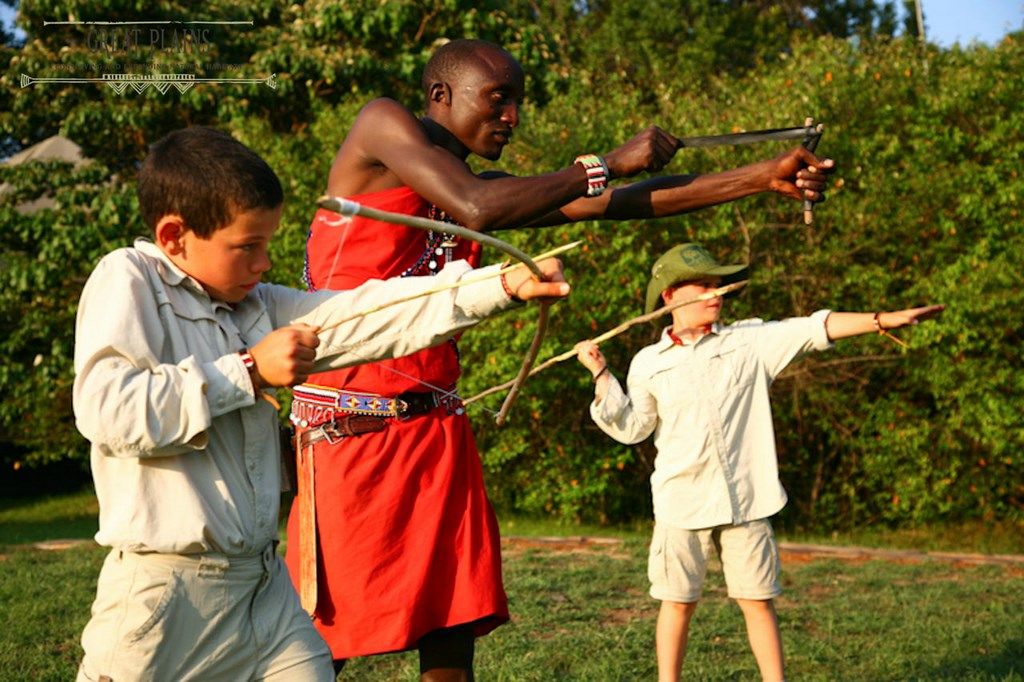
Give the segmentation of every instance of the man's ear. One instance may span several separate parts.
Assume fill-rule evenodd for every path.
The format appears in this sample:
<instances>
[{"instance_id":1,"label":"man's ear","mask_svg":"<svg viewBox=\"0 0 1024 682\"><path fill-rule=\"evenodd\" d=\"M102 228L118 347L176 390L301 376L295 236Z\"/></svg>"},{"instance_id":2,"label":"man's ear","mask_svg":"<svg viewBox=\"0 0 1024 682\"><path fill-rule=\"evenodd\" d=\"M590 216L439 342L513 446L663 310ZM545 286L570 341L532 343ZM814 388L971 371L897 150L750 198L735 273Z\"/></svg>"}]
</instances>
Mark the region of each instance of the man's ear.
<instances>
[{"instance_id":1,"label":"man's ear","mask_svg":"<svg viewBox=\"0 0 1024 682\"><path fill-rule=\"evenodd\" d=\"M436 105L451 106L451 88L447 83L441 82L433 82L428 89L428 102L432 105Z\"/></svg>"},{"instance_id":2,"label":"man's ear","mask_svg":"<svg viewBox=\"0 0 1024 682\"><path fill-rule=\"evenodd\" d=\"M671 301L671 298L676 288L677 287L671 286L662 291L661 296L664 305L668 305Z\"/></svg>"},{"instance_id":3,"label":"man's ear","mask_svg":"<svg viewBox=\"0 0 1024 682\"><path fill-rule=\"evenodd\" d=\"M168 254L177 256L184 253L184 234L188 229L181 217L173 214L162 216L155 228L155 235L158 246Z\"/></svg>"}]
</instances>

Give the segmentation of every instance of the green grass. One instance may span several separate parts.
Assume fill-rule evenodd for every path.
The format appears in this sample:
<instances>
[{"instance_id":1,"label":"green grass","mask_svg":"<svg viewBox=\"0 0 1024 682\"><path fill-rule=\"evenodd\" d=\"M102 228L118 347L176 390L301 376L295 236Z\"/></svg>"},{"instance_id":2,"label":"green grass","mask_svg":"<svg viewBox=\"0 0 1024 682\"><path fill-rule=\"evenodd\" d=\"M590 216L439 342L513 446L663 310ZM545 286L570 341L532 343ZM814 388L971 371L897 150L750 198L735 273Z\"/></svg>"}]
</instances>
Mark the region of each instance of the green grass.
<instances>
[{"instance_id":1,"label":"green grass","mask_svg":"<svg viewBox=\"0 0 1024 682\"><path fill-rule=\"evenodd\" d=\"M791 680L1024 680L1024 566L956 565L946 562L897 563L880 561L793 560L783 564L784 595L777 602ZM477 641L477 678L483 681L582 680L654 680L653 627L658 603L648 598L645 567L647 531L643 526L613 531L515 519L502 523L504 535L616 535L622 543L582 547L505 542L505 577L514 621ZM89 537L94 531L95 504L87 494L22 504L0 503L0 680L72 680L81 653L77 638L87 619L104 550L89 544L62 551L41 551L23 543L52 538ZM720 573L713 571L694 621L685 676L695 680L756 680L757 672L738 609L725 596ZM415 653L355 659L342 674L340 680L416 680L418 669ZM981 549L963 527L954 532L936 531L926 543L914 535L912 543L883 546L970 552ZM1013 530L980 541L997 545L996 553L1012 553ZM866 544L881 546L885 536L877 534ZM799 538L839 544L839 538ZM960 544L950 546L959 533Z\"/></svg>"},{"instance_id":2,"label":"green grass","mask_svg":"<svg viewBox=\"0 0 1024 682\"><path fill-rule=\"evenodd\" d=\"M921 528L893 529L863 528L841 534L837 533L825 536L802 533L785 534L782 539L797 542L847 545L965 553L998 554L1024 554L1024 523L994 523L982 521L930 526Z\"/></svg>"},{"instance_id":3,"label":"green grass","mask_svg":"<svg viewBox=\"0 0 1024 682\"><path fill-rule=\"evenodd\" d=\"M55 539L90 539L98 530L98 503L94 494L90 489L78 493L34 499L0 500L0 546L22 544Z\"/></svg>"}]
</instances>

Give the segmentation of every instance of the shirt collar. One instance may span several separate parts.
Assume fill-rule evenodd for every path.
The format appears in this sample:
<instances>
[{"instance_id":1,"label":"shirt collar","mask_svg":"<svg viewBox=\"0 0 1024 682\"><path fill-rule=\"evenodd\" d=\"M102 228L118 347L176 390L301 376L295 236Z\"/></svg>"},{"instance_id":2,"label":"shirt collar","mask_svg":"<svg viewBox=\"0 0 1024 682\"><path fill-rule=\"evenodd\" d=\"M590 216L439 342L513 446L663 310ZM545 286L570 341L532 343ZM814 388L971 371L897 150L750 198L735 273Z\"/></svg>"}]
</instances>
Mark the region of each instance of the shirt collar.
<instances>
[{"instance_id":1,"label":"shirt collar","mask_svg":"<svg viewBox=\"0 0 1024 682\"><path fill-rule=\"evenodd\" d=\"M139 237L133 243L134 248L157 261L157 271L163 281L170 286L183 286L209 299L213 308L223 307L229 309L237 308L238 304L232 305L222 301L212 300L200 282L188 274L171 261L165 252L147 238ZM246 300L252 295L251 291L247 296Z\"/></svg>"},{"instance_id":2,"label":"shirt collar","mask_svg":"<svg viewBox=\"0 0 1024 682\"><path fill-rule=\"evenodd\" d=\"M201 287L197 281L192 278L169 259L167 255L155 244L147 238L139 237L134 242L133 247L145 255L158 261L157 270L162 280L167 284L173 286L181 285L183 281L188 280L192 285Z\"/></svg>"},{"instance_id":3,"label":"shirt collar","mask_svg":"<svg viewBox=\"0 0 1024 682\"><path fill-rule=\"evenodd\" d=\"M686 339L680 339L671 333L671 326L664 328L659 341L655 344L659 353L664 352L674 346L695 346L709 337L721 335L725 328L717 322L714 322L709 333L702 336L695 341L690 341Z\"/></svg>"}]
</instances>

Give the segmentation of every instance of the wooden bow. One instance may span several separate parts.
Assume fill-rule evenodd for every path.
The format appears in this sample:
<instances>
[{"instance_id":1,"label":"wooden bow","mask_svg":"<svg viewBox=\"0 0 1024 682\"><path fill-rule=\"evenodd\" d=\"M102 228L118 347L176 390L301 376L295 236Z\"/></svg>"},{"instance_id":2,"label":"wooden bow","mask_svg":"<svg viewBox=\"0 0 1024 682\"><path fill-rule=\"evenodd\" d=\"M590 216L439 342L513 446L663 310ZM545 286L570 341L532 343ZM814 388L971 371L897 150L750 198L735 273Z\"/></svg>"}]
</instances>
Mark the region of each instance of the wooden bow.
<instances>
[{"instance_id":1,"label":"wooden bow","mask_svg":"<svg viewBox=\"0 0 1024 682\"><path fill-rule=\"evenodd\" d=\"M530 256L508 243L489 235L471 230L459 225L447 223L418 216L413 216L375 209L344 198L325 196L318 200L318 205L346 217L360 216L384 222L403 225L421 230L446 232L495 248L523 264L539 279L544 280L544 274ZM499 426L504 424L509 411L531 370L547 328L549 304L541 302L534 336L515 379L508 383L509 392L495 418Z\"/></svg>"},{"instance_id":2,"label":"wooden bow","mask_svg":"<svg viewBox=\"0 0 1024 682\"><path fill-rule=\"evenodd\" d=\"M658 318L680 307L719 297L739 289L748 284L749 280L743 280L726 285L684 301L672 303L650 313L635 317L589 340L595 344L599 344L622 333L632 327ZM561 362L576 356L578 351L574 348L551 358L536 366L529 372L530 376ZM510 381L487 389L470 398L463 401L467 405L509 387L513 383Z\"/></svg>"}]
</instances>

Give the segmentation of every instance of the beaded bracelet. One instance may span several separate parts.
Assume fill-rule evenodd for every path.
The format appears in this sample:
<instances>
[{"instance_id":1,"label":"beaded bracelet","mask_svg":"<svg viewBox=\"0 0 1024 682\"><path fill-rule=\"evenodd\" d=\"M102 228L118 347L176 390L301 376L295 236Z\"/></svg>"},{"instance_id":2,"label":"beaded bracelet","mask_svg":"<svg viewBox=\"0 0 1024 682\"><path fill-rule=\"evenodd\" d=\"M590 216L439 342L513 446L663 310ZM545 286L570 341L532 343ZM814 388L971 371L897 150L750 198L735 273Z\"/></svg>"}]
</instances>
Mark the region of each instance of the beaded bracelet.
<instances>
[{"instance_id":1,"label":"beaded bracelet","mask_svg":"<svg viewBox=\"0 0 1024 682\"><path fill-rule=\"evenodd\" d=\"M517 302L521 302L524 300L517 296L515 292L512 291L508 284L506 277L506 273L503 272L499 278L503 289L506 295L513 301Z\"/></svg>"},{"instance_id":2,"label":"beaded bracelet","mask_svg":"<svg viewBox=\"0 0 1024 682\"><path fill-rule=\"evenodd\" d=\"M899 345L904 348L909 348L908 344L891 333L882 327L880 321L880 317L883 313L881 311L874 313L873 320L874 327L877 333L888 338Z\"/></svg>"},{"instance_id":3,"label":"beaded bracelet","mask_svg":"<svg viewBox=\"0 0 1024 682\"><path fill-rule=\"evenodd\" d=\"M256 366L255 361L251 354L247 349L240 350L238 353L244 366L247 370L251 372L255 370Z\"/></svg>"},{"instance_id":4,"label":"beaded bracelet","mask_svg":"<svg viewBox=\"0 0 1024 682\"><path fill-rule=\"evenodd\" d=\"M603 158L594 154L584 154L576 157L572 163L582 165L586 171L588 184L586 196L591 197L600 196L607 188L609 176L609 169Z\"/></svg>"}]
</instances>

